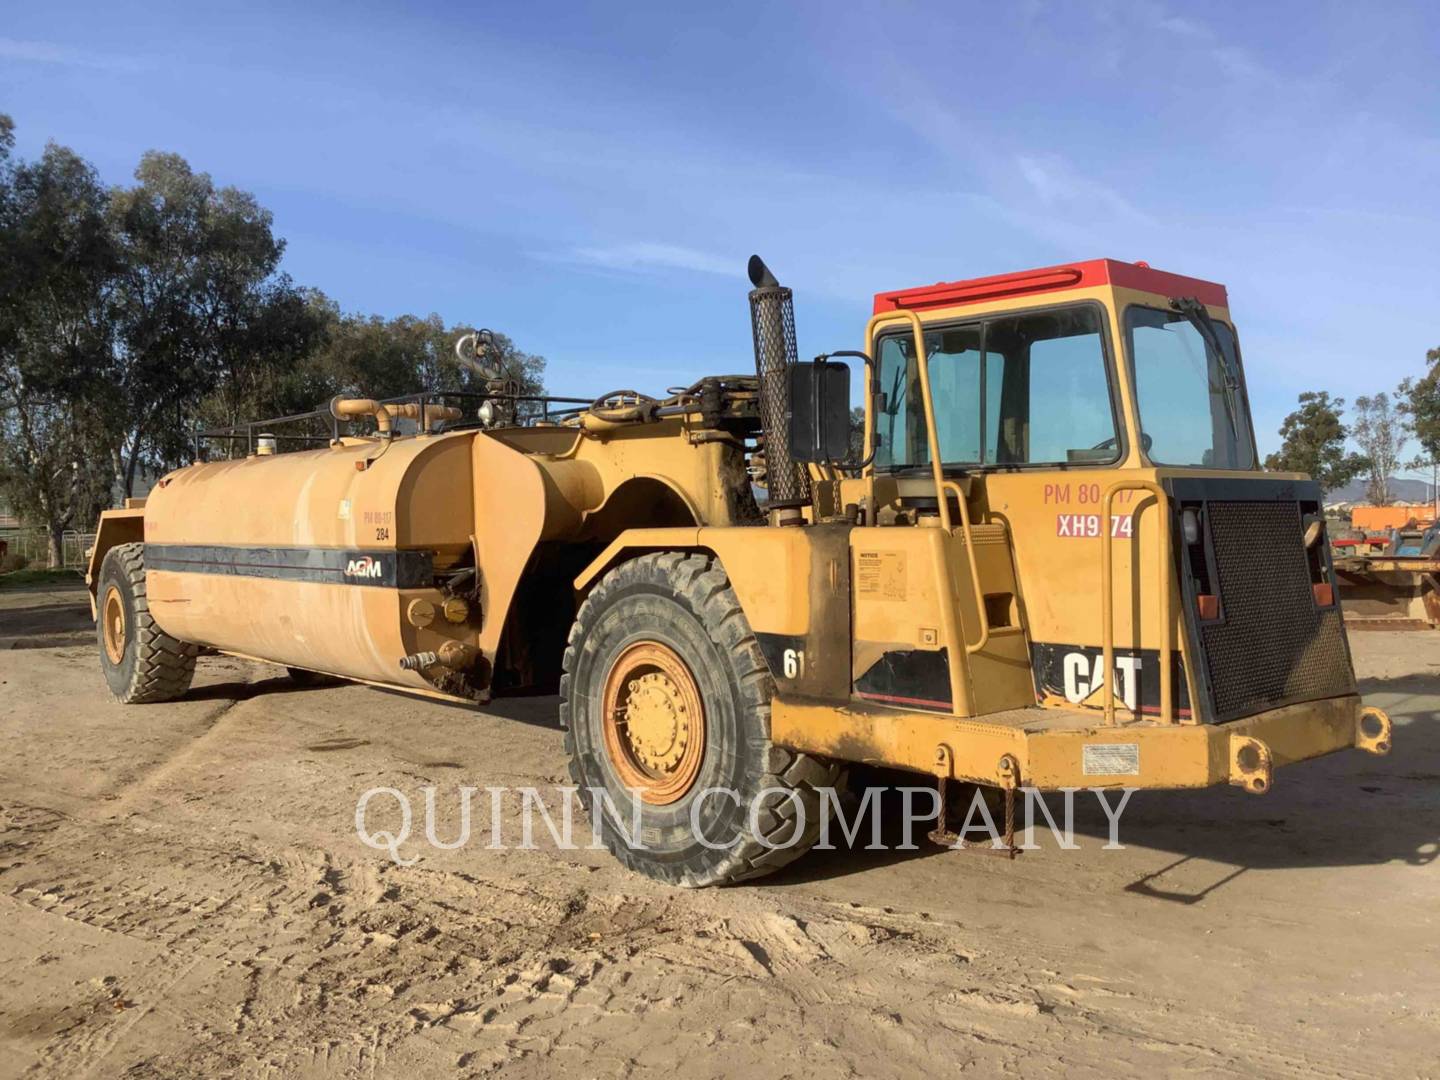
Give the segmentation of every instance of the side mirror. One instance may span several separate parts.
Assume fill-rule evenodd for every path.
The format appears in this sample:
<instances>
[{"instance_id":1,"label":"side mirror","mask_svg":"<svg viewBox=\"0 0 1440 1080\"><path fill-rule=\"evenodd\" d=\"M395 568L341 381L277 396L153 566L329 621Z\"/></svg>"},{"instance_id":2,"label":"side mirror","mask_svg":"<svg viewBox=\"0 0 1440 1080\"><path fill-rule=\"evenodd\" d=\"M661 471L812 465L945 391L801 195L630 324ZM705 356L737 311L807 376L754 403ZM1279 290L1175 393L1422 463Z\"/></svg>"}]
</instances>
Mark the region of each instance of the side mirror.
<instances>
[{"instance_id":1,"label":"side mirror","mask_svg":"<svg viewBox=\"0 0 1440 1080\"><path fill-rule=\"evenodd\" d=\"M850 371L846 364L820 357L811 362L797 362L788 369L789 393L788 435L792 461L805 463L842 464L849 454L850 392Z\"/></svg>"}]
</instances>

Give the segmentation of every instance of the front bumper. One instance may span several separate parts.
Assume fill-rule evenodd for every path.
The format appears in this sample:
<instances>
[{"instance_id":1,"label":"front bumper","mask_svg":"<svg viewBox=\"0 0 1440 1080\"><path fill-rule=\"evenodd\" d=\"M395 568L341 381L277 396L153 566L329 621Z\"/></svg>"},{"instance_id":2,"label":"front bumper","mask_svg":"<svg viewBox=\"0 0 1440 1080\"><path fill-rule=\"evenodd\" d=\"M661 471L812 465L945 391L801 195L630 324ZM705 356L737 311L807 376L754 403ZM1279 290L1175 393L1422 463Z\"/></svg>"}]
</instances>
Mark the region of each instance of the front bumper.
<instances>
[{"instance_id":1,"label":"front bumper","mask_svg":"<svg viewBox=\"0 0 1440 1080\"><path fill-rule=\"evenodd\" d=\"M1365 706L1357 694L1283 707L1224 724L1164 724L1145 719L1105 726L1096 712L1033 708L971 719L877 707L843 706L776 698L772 705L772 739L782 746L841 760L913 770L940 777L1005 787L1025 786L1048 790L1063 788L1193 788L1229 783L1259 795L1270 789L1275 768L1351 748L1382 755L1391 749L1391 722L1381 710Z\"/></svg>"}]
</instances>

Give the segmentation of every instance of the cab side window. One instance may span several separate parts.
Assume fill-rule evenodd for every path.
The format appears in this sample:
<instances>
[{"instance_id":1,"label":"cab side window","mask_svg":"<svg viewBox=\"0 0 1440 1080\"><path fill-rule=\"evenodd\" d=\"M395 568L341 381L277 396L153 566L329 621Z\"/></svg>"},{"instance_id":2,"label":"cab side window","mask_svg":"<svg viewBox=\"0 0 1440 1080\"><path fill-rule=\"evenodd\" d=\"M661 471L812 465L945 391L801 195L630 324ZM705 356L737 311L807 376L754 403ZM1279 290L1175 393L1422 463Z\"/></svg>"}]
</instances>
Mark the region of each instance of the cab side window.
<instances>
[{"instance_id":1,"label":"cab side window","mask_svg":"<svg viewBox=\"0 0 1440 1080\"><path fill-rule=\"evenodd\" d=\"M957 466L1098 463L1118 460L1119 451L1103 342L1103 320L1098 308L1088 305L995 318L926 332L925 344L942 464ZM914 339L909 333L894 333L881 338L878 360L883 398L876 415L877 468L902 468L931 464Z\"/></svg>"},{"instance_id":2,"label":"cab side window","mask_svg":"<svg viewBox=\"0 0 1440 1080\"><path fill-rule=\"evenodd\" d=\"M1087 306L993 320L985 325L986 403L987 463L1004 464L1041 463L1053 464L1113 461L1118 457L1115 424L1097 309Z\"/></svg>"},{"instance_id":3,"label":"cab side window","mask_svg":"<svg viewBox=\"0 0 1440 1080\"><path fill-rule=\"evenodd\" d=\"M975 324L925 334L925 346L932 396L935 403L937 435L943 463L975 464L981 461L982 444L981 413L978 404L982 388L981 327ZM882 339L879 357L880 379L884 401L877 415L877 432L880 438L876 461L880 467L930 465L929 444L913 336L895 335Z\"/></svg>"}]
</instances>

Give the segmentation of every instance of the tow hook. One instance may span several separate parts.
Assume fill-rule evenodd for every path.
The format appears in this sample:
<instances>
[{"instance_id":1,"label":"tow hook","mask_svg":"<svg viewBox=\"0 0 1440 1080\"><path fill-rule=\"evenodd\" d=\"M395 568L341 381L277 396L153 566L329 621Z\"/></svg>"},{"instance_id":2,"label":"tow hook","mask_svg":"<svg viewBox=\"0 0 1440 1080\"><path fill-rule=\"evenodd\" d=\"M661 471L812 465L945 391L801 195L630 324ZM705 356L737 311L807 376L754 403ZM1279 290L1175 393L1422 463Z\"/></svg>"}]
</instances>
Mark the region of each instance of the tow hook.
<instances>
[{"instance_id":1,"label":"tow hook","mask_svg":"<svg viewBox=\"0 0 1440 1080\"><path fill-rule=\"evenodd\" d=\"M1371 705L1362 709L1356 722L1355 747L1370 753L1378 755L1387 754L1391 748L1393 726L1390 717L1382 710Z\"/></svg>"},{"instance_id":2,"label":"tow hook","mask_svg":"<svg viewBox=\"0 0 1440 1080\"><path fill-rule=\"evenodd\" d=\"M1229 740L1230 760L1230 783L1243 788L1249 793L1258 795L1266 793L1271 786L1273 766L1271 750L1265 742L1248 735L1232 735Z\"/></svg>"}]
</instances>

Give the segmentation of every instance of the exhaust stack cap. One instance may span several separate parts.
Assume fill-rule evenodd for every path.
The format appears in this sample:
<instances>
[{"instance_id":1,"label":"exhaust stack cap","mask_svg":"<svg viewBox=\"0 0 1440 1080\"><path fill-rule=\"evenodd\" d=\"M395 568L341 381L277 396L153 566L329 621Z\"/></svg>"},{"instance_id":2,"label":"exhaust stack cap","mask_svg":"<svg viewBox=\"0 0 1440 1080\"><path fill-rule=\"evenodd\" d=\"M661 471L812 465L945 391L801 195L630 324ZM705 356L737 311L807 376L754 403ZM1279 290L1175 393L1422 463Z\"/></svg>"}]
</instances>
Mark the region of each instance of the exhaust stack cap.
<instances>
[{"instance_id":1,"label":"exhaust stack cap","mask_svg":"<svg viewBox=\"0 0 1440 1080\"><path fill-rule=\"evenodd\" d=\"M779 285L778 281L757 253L750 257L747 268L749 278L753 286L757 288L774 288Z\"/></svg>"}]
</instances>

